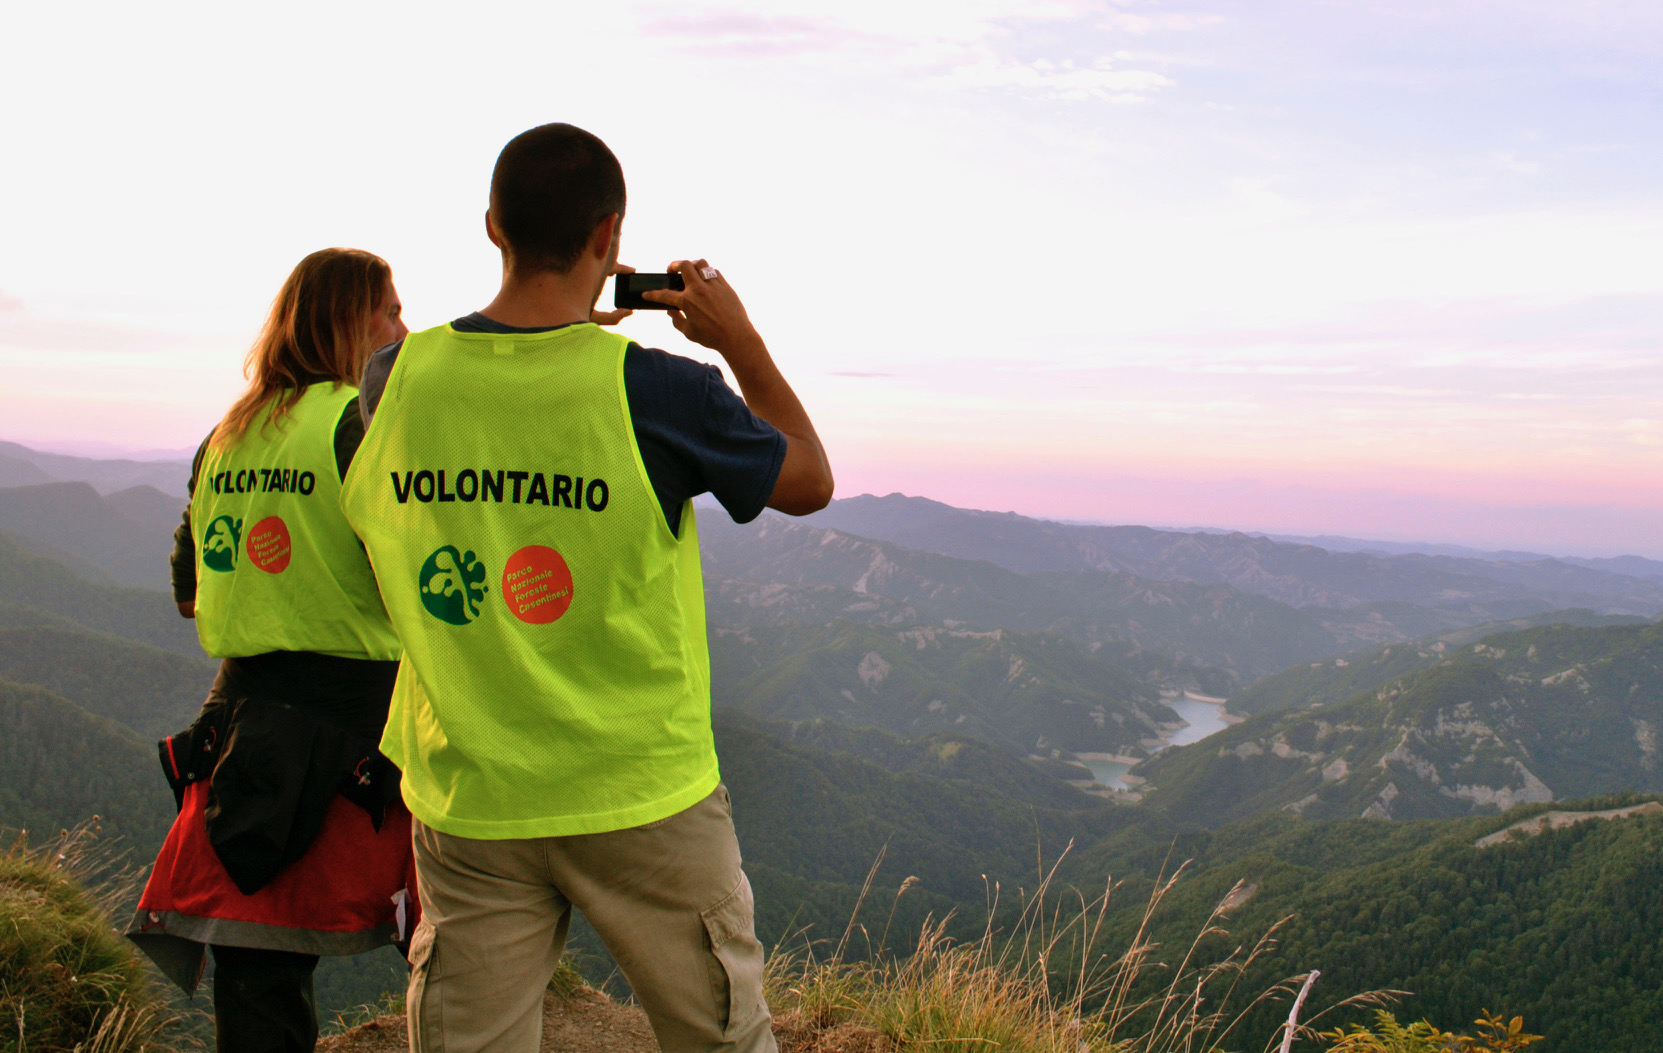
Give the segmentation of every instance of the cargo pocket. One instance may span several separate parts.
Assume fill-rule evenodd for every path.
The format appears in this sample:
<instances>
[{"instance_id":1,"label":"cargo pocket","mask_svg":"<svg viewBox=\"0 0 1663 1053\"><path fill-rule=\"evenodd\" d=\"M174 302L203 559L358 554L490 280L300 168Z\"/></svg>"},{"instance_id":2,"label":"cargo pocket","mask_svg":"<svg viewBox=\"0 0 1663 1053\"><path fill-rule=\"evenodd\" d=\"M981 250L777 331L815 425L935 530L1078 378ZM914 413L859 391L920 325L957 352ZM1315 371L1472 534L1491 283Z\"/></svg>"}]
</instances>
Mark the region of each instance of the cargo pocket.
<instances>
[{"instance_id":1,"label":"cargo pocket","mask_svg":"<svg viewBox=\"0 0 1663 1053\"><path fill-rule=\"evenodd\" d=\"M411 941L408 958L410 970L406 1009L410 1048L413 1053L442 1049L442 1026L437 999L430 1006L426 997L429 978L434 964L436 929L430 924L424 921L417 925Z\"/></svg>"},{"instance_id":2,"label":"cargo pocket","mask_svg":"<svg viewBox=\"0 0 1663 1053\"><path fill-rule=\"evenodd\" d=\"M724 1041L746 1035L767 1012L762 991L764 950L754 934L754 901L748 878L741 872L739 883L723 900L700 913L714 959L712 981Z\"/></svg>"}]
</instances>

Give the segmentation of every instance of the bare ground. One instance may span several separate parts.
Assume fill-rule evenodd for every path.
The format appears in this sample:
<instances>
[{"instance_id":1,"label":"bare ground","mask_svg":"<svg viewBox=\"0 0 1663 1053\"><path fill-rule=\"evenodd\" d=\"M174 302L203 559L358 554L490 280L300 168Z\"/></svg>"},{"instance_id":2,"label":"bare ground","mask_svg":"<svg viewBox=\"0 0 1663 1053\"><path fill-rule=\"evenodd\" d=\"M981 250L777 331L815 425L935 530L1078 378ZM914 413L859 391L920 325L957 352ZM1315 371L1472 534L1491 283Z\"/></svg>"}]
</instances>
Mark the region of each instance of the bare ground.
<instances>
[{"instance_id":1,"label":"bare ground","mask_svg":"<svg viewBox=\"0 0 1663 1053\"><path fill-rule=\"evenodd\" d=\"M582 987L565 999L551 993L546 999L541 1053L656 1053L658 1047L644 1012L639 1007L615 1002L599 991ZM774 1019L774 1031L781 1053L891 1053L889 1044L877 1031L848 1024L820 1026L799 1013L789 1013ZM401 1053L408 1048L405 1017L392 1014L318 1041L318 1053Z\"/></svg>"}]
</instances>

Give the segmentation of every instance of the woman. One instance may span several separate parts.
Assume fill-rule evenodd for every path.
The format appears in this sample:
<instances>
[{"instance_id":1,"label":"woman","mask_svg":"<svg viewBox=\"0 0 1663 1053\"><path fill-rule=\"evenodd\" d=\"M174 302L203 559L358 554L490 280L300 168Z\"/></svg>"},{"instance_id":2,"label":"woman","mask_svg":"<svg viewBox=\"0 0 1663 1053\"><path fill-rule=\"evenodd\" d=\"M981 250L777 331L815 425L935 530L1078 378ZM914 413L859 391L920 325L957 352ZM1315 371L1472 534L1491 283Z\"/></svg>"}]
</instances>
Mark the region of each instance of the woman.
<instances>
[{"instance_id":1,"label":"woman","mask_svg":"<svg viewBox=\"0 0 1663 1053\"><path fill-rule=\"evenodd\" d=\"M174 589L182 616L195 618L203 648L223 661L203 710L190 729L160 742L161 761L181 809L152 871L129 934L187 992L194 991L205 967L205 946L214 949L216 1037L221 1053L312 1050L318 1033L311 978L320 954L351 954L406 940L416 918L408 814L397 794L398 773L377 751L400 653L364 551L338 508L340 486L363 432L355 384L370 352L407 334L387 263L366 251L328 248L305 257L286 280L245 366L252 382L197 452L185 522L175 534Z\"/></svg>"}]
</instances>

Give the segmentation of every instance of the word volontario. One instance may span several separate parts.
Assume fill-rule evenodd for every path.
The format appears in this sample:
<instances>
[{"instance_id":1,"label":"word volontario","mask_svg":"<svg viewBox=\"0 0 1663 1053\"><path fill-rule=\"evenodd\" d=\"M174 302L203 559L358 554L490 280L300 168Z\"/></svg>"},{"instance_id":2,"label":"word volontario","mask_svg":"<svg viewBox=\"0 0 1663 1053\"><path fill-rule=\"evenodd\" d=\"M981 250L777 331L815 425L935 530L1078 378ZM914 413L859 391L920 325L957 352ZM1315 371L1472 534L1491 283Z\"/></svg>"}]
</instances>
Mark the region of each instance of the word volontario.
<instances>
[{"instance_id":1,"label":"word volontario","mask_svg":"<svg viewBox=\"0 0 1663 1053\"><path fill-rule=\"evenodd\" d=\"M396 500L403 505L413 498L419 502L489 502L543 505L601 512L609 502L609 488L604 479L523 471L479 469L460 469L449 482L445 469L389 472Z\"/></svg>"},{"instance_id":2,"label":"word volontario","mask_svg":"<svg viewBox=\"0 0 1663 1053\"><path fill-rule=\"evenodd\" d=\"M263 467L227 470L215 474L212 479L212 489L215 494L231 493L264 492L298 493L304 496L312 494L315 484L314 472L288 468L274 468Z\"/></svg>"}]
</instances>

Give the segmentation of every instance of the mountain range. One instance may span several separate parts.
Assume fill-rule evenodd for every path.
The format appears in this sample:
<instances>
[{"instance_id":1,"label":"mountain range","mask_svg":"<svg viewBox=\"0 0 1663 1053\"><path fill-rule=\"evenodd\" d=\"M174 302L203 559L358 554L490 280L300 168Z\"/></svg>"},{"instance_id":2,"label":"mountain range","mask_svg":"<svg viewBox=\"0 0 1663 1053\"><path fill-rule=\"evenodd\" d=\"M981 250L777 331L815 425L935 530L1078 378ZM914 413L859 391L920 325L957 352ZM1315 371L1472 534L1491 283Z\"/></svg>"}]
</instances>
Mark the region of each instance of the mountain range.
<instances>
[{"instance_id":1,"label":"mountain range","mask_svg":"<svg viewBox=\"0 0 1663 1053\"><path fill-rule=\"evenodd\" d=\"M1021 573L1113 571L1153 580L1224 584L1291 605L1342 608L1393 601L1431 607L1545 603L1540 609L1586 607L1611 613L1655 614L1663 610L1663 565L1646 560L1600 561L1601 569L1548 557L1531 560L1492 559L1407 553L1399 555L1333 551L1310 544L1280 542L1261 535L1166 531L1138 526L1095 526L1064 524L1005 513L960 509L923 498L894 494L882 497L867 495L840 500L804 522L943 555L990 562ZM1641 576L1631 576L1616 568L1645 568Z\"/></svg>"},{"instance_id":2,"label":"mountain range","mask_svg":"<svg viewBox=\"0 0 1663 1053\"><path fill-rule=\"evenodd\" d=\"M826 623L839 618L905 628L924 624L955 628L1055 633L1090 648L1156 654L1177 680L1206 681L1214 694L1233 694L1240 686L1299 663L1340 654L1365 645L1419 639L1432 633L1557 610L1565 593L1543 591L1414 566L1405 574L1442 581L1436 605L1377 600L1343 607L1298 606L1218 580L1154 579L1119 569L1030 569L1056 561L1005 555L1005 562L1031 566L1024 572L990 559L966 558L814 525L819 515L799 521L768 513L745 527L708 514L701 526L711 624L740 627L795 622ZM1054 524L982 513L965 513L959 524L994 525L978 546L1019 553L1039 546L1001 532L1051 534ZM1313 549L1314 567L1294 592L1333 594L1325 553ZM1598 612L1652 615L1663 606L1603 600L1591 606ZM936 503L904 498L886 510L918 510L927 524L938 516ZM920 529L892 530L939 549L967 548ZM1646 583L1607 574L1626 585L1611 592L1653 589ZM1482 601L1461 588L1477 580L1490 597ZM830 512L880 499L857 498L832 504Z\"/></svg>"},{"instance_id":3,"label":"mountain range","mask_svg":"<svg viewBox=\"0 0 1663 1053\"><path fill-rule=\"evenodd\" d=\"M1647 576L1556 560L1346 553L1254 537L1061 524L951 508L921 499L858 497L801 522L770 514L744 527L707 512L701 517L718 746L766 942L839 936L877 859L874 896L908 940L931 914L975 936L993 889L1026 889L1069 846L1058 881L1085 890L1124 880L1104 921L1105 948L1117 951L1139 922L1142 899L1163 871L1194 861L1151 925L1163 946L1185 947L1225 894L1242 885L1203 953L1220 954L1287 918L1275 948L1243 983L1260 984L1316 966L1325 972L1313 1006L1374 986L1416 991L1404 1009L1454 1027L1484 1008L1524 1013L1546 1052L1651 1049L1643 1026L1663 990L1663 816L1658 731L1663 725L1663 627ZM111 476L0 487L0 825L54 830L96 814L143 859L173 817L152 742L191 719L215 673L166 593L166 546L184 497L149 496ZM371 1000L397 971L386 960L345 959L319 972L325 1010ZM1168 746L1185 693L1224 696L1243 721L1188 746ZM1080 753L1141 759L1142 801L1083 792ZM920 883L897 902L893 891L911 876Z\"/></svg>"},{"instance_id":4,"label":"mountain range","mask_svg":"<svg viewBox=\"0 0 1663 1053\"><path fill-rule=\"evenodd\" d=\"M189 457L150 460L93 458L41 451L13 442L0 441L0 487L15 487L57 481L87 482L103 495L143 485L169 495L186 493L191 461Z\"/></svg>"}]
</instances>

